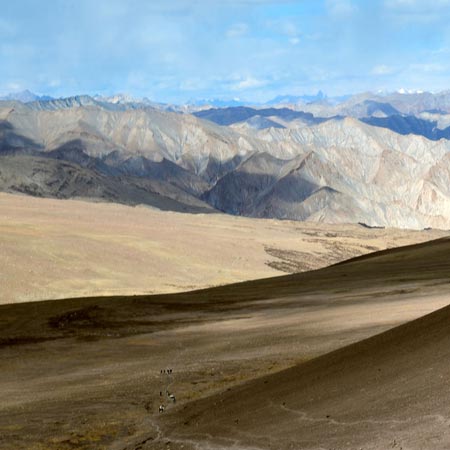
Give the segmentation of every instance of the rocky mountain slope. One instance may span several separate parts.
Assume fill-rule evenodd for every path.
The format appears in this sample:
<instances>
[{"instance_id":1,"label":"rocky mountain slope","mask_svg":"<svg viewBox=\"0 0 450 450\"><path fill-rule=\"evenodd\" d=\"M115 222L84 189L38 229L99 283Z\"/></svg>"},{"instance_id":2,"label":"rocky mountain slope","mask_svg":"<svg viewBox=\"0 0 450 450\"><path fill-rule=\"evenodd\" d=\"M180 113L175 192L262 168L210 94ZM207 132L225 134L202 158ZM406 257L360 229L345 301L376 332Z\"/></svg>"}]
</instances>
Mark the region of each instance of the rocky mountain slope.
<instances>
[{"instance_id":1,"label":"rocky mountain slope","mask_svg":"<svg viewBox=\"0 0 450 450\"><path fill-rule=\"evenodd\" d=\"M203 211L213 208L229 213L254 217L270 217L338 223L361 222L371 226L388 226L418 228L433 227L446 228L450 227L450 172L448 168L450 142L445 139L433 140L407 132L402 125L412 126L405 118L396 131L378 126L374 116L364 122L357 119L336 117L325 120L312 115L277 109L258 110L246 108L240 110L241 125L233 122L231 109L207 111L198 115L224 123L234 123L229 128L192 115L163 111L150 107L129 107L119 103L105 105L89 97L74 98L28 103L0 102L0 190L43 196L72 197L82 196L133 204L144 203L167 209ZM435 120L436 112L415 121Z\"/></svg>"},{"instance_id":2,"label":"rocky mountain slope","mask_svg":"<svg viewBox=\"0 0 450 450\"><path fill-rule=\"evenodd\" d=\"M423 136L431 140L450 139L450 114L439 110L425 110L415 115L402 114L390 104L372 100L365 100L361 103L352 104L348 108L344 104L327 109L320 109L319 104L297 105L306 110L319 108L315 113L323 111L324 117L315 116L310 112L299 111L284 107L278 108L262 108L258 109L241 106L240 107L216 108L194 112L195 116L211 121L220 125L232 125L238 129L251 128L255 129L278 128L296 128L318 124L331 120L336 120L348 117L356 118L371 125L389 129L397 133L406 135L411 134Z\"/></svg>"},{"instance_id":3,"label":"rocky mountain slope","mask_svg":"<svg viewBox=\"0 0 450 450\"><path fill-rule=\"evenodd\" d=\"M444 181L450 144L444 140L433 144L425 138L416 136L403 136L384 129L371 127L354 119L331 121L313 127L287 130L269 129L258 133L259 138L280 146L291 154L280 159L278 155L258 153L244 162L234 171L221 178L207 194L207 201L219 209L230 210L234 213L262 217L272 216L302 220L311 220L339 222L362 222L373 225L416 227L430 226L447 227L449 206L447 194L448 190Z\"/></svg>"},{"instance_id":4,"label":"rocky mountain slope","mask_svg":"<svg viewBox=\"0 0 450 450\"><path fill-rule=\"evenodd\" d=\"M438 112L442 114L450 113L450 91L444 91L436 93L426 92L407 92L401 89L401 91L389 93L377 93L367 92L340 98L329 98L324 96L307 101L304 100L300 97L281 97L277 103L271 103L271 105L279 108L283 106L293 109L306 112L310 112L317 116L329 117L336 115L342 115L356 117L366 117L375 115L382 116L386 116L398 114L411 115L417 115L424 112Z\"/></svg>"}]
</instances>

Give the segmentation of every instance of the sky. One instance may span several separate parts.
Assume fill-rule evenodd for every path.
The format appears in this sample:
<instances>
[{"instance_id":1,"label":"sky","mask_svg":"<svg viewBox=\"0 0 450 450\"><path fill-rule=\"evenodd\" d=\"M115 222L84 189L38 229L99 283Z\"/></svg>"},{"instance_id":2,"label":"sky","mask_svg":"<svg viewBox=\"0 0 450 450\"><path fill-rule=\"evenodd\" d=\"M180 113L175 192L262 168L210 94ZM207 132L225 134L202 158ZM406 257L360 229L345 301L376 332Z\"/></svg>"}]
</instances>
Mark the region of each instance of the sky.
<instances>
[{"instance_id":1,"label":"sky","mask_svg":"<svg viewBox=\"0 0 450 450\"><path fill-rule=\"evenodd\" d=\"M80 94L99 95L126 93L135 97L146 97L154 101L180 103L196 99L234 99L262 102L283 94L297 95L314 93L320 90L331 96L378 90L391 91L401 89L437 91L450 89L450 0L133 0L0 0L0 95L25 89L58 97Z\"/></svg>"}]
</instances>

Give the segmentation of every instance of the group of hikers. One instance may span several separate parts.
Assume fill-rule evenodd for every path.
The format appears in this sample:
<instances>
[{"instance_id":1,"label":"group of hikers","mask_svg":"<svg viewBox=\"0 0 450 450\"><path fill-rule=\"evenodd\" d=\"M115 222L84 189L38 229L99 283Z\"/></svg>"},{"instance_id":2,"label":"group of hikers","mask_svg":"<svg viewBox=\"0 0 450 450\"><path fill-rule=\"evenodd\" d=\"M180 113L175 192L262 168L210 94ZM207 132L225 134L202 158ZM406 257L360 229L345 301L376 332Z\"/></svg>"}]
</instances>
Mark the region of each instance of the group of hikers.
<instances>
[{"instance_id":1,"label":"group of hikers","mask_svg":"<svg viewBox=\"0 0 450 450\"><path fill-rule=\"evenodd\" d=\"M168 399L174 403L176 403L176 399L175 395L168 390L168 388L165 389L165 394L168 398ZM161 369L160 372L161 375L165 374L166 375L171 375L172 373L172 368L168 368L170 369ZM159 407L159 413L163 413L166 407L164 403L161 403ZM163 391L160 390L159 394L161 399L163 396Z\"/></svg>"}]
</instances>

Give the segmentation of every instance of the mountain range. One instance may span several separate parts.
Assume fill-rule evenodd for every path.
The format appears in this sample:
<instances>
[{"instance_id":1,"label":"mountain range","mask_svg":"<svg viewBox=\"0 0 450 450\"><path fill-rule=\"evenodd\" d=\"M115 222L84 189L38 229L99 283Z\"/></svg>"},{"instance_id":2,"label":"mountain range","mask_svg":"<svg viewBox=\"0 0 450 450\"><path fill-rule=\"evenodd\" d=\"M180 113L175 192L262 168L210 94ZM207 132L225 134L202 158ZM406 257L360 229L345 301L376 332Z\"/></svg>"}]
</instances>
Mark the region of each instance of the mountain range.
<instances>
[{"instance_id":1,"label":"mountain range","mask_svg":"<svg viewBox=\"0 0 450 450\"><path fill-rule=\"evenodd\" d=\"M192 212L222 212L244 216L332 222L360 222L370 226L390 226L410 228L448 228L450 224L450 172L449 168L450 132L450 92L438 94L423 93L405 94L361 94L335 104L322 95L300 109L300 104L281 107L255 107L241 106L191 111L184 106L164 105L123 96L107 97L79 96L61 99L36 98L31 101L0 100L0 190L57 198L80 197L131 204L145 204L162 209Z\"/></svg>"}]
</instances>

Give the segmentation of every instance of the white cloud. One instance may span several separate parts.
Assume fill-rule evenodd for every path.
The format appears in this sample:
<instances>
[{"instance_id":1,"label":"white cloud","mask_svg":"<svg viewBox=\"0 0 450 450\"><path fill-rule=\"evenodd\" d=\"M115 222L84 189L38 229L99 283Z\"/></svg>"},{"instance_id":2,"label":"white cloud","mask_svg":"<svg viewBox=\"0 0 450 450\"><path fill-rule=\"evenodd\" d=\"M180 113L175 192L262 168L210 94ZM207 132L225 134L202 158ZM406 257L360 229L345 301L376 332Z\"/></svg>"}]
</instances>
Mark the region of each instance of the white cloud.
<instances>
[{"instance_id":1,"label":"white cloud","mask_svg":"<svg viewBox=\"0 0 450 450\"><path fill-rule=\"evenodd\" d=\"M61 85L62 84L60 79L52 79L48 82L48 86L52 88L60 87Z\"/></svg>"},{"instance_id":2,"label":"white cloud","mask_svg":"<svg viewBox=\"0 0 450 450\"><path fill-rule=\"evenodd\" d=\"M296 23L291 20L271 20L266 22L266 26L271 32L282 36L286 38L289 43L294 46L300 43L300 38L301 34L299 28Z\"/></svg>"},{"instance_id":3,"label":"white cloud","mask_svg":"<svg viewBox=\"0 0 450 450\"><path fill-rule=\"evenodd\" d=\"M371 73L373 75L388 75L394 73L395 69L393 67L382 64L380 65L378 65L372 68Z\"/></svg>"},{"instance_id":4,"label":"white cloud","mask_svg":"<svg viewBox=\"0 0 450 450\"><path fill-rule=\"evenodd\" d=\"M426 2L423 0L385 0L384 3L385 7L389 9L407 12L430 12L434 10L438 10L450 6L450 0L434 0L431 2Z\"/></svg>"},{"instance_id":5,"label":"white cloud","mask_svg":"<svg viewBox=\"0 0 450 450\"><path fill-rule=\"evenodd\" d=\"M288 21L284 21L281 25L281 29L284 34L288 36L295 37L299 34L299 31L297 26L292 22Z\"/></svg>"},{"instance_id":6,"label":"white cloud","mask_svg":"<svg viewBox=\"0 0 450 450\"><path fill-rule=\"evenodd\" d=\"M271 31L285 36L292 37L297 37L301 34L297 24L290 20L278 20L270 20L266 21L265 26Z\"/></svg>"},{"instance_id":7,"label":"white cloud","mask_svg":"<svg viewBox=\"0 0 450 450\"><path fill-rule=\"evenodd\" d=\"M249 76L251 77L246 77L231 86L231 89L237 91L249 89L253 89L265 86L268 84L268 80L259 79Z\"/></svg>"},{"instance_id":8,"label":"white cloud","mask_svg":"<svg viewBox=\"0 0 450 450\"><path fill-rule=\"evenodd\" d=\"M234 38L243 36L247 34L249 30L249 28L247 24L243 23L236 23L229 28L226 33L226 36L230 38Z\"/></svg>"},{"instance_id":9,"label":"white cloud","mask_svg":"<svg viewBox=\"0 0 450 450\"><path fill-rule=\"evenodd\" d=\"M184 79L180 84L180 89L186 91L193 91L200 90L204 88L205 88L205 81L201 79L197 78L192 78L188 79Z\"/></svg>"},{"instance_id":10,"label":"white cloud","mask_svg":"<svg viewBox=\"0 0 450 450\"><path fill-rule=\"evenodd\" d=\"M357 7L353 3L351 0L326 0L326 7L329 15L335 18L346 18L351 16L357 11Z\"/></svg>"},{"instance_id":11,"label":"white cloud","mask_svg":"<svg viewBox=\"0 0 450 450\"><path fill-rule=\"evenodd\" d=\"M5 87L8 92L12 92L21 91L25 89L25 87L23 83L17 81L13 81L5 84Z\"/></svg>"},{"instance_id":12,"label":"white cloud","mask_svg":"<svg viewBox=\"0 0 450 450\"><path fill-rule=\"evenodd\" d=\"M448 19L450 12L450 0L434 0L431 2L426 2L422 0L384 0L383 6L388 15L397 21L402 23L413 22L427 24Z\"/></svg>"},{"instance_id":13,"label":"white cloud","mask_svg":"<svg viewBox=\"0 0 450 450\"><path fill-rule=\"evenodd\" d=\"M426 73L447 73L449 67L445 64L439 63L430 63L424 62L426 63L418 63L412 64L409 66L409 70Z\"/></svg>"}]
</instances>

